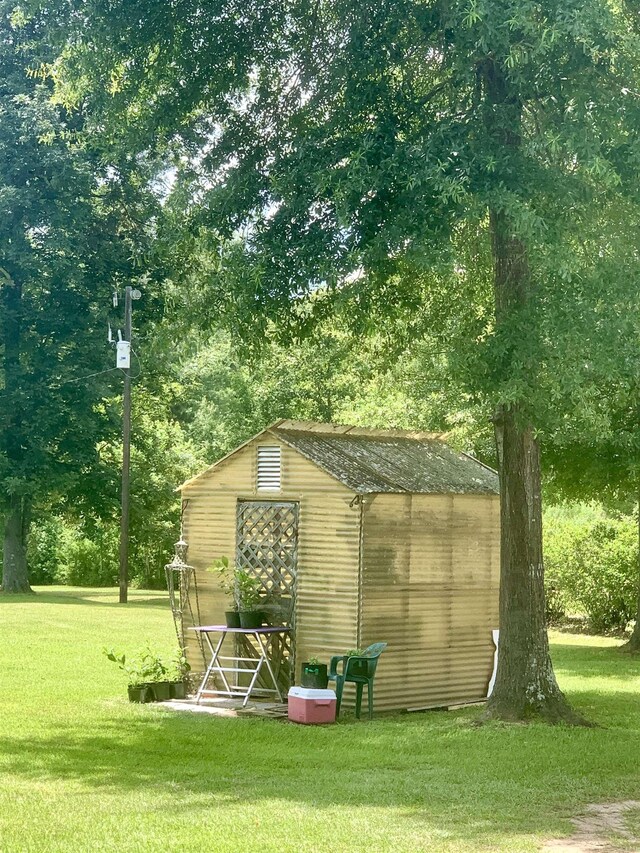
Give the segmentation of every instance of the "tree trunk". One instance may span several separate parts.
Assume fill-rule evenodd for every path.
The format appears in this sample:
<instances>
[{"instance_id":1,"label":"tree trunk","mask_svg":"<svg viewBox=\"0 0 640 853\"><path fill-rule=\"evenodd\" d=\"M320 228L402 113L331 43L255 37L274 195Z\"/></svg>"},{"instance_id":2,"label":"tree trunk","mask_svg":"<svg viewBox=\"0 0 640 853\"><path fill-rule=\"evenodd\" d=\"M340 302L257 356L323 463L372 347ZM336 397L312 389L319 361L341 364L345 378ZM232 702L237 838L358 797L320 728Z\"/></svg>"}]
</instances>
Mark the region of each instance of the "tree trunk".
<instances>
[{"instance_id":1,"label":"tree trunk","mask_svg":"<svg viewBox=\"0 0 640 853\"><path fill-rule=\"evenodd\" d=\"M540 452L534 426L527 412L526 399L500 405L495 420L501 492L501 529L500 630L498 664L495 684L484 718L514 721L537 717L550 721L583 722L571 709L557 685L550 656L546 629L542 537ZM532 312L533 283L525 244L516 234L507 211L500 203L490 206L489 214L494 276L496 331L503 334L508 347L505 379L509 379L510 363L517 360L520 341L523 334L535 335L535 316ZM495 60L487 60L482 69L485 94L485 128L503 173L504 184L517 186L521 140L522 104Z\"/></svg>"},{"instance_id":2,"label":"tree trunk","mask_svg":"<svg viewBox=\"0 0 640 853\"><path fill-rule=\"evenodd\" d=\"M4 279L2 286L2 327L4 347L3 366L4 378L3 409L3 429L0 438L1 446L8 465L9 475L18 480L24 477L23 467L25 454L23 439L23 423L21 397L22 291L21 284L16 281L3 269ZM4 496L5 511L4 526L2 591L6 593L19 593L32 592L29 584L26 551L26 540L30 517L30 499L16 491Z\"/></svg>"},{"instance_id":3,"label":"tree trunk","mask_svg":"<svg viewBox=\"0 0 640 853\"><path fill-rule=\"evenodd\" d=\"M29 593L33 592L29 584L26 551L26 543L29 524L30 510L26 499L14 495L10 498L4 525L3 562L2 593Z\"/></svg>"},{"instance_id":4,"label":"tree trunk","mask_svg":"<svg viewBox=\"0 0 640 853\"><path fill-rule=\"evenodd\" d=\"M501 407L495 424L498 447L501 491L501 544L500 631L498 663L495 687L488 705L486 717L513 721L539 717L551 722L565 721L576 723L583 722L569 707L557 684L550 657L545 619L545 604L542 541L542 526L539 446L532 427L521 415L518 406Z\"/></svg>"},{"instance_id":5,"label":"tree trunk","mask_svg":"<svg viewBox=\"0 0 640 853\"><path fill-rule=\"evenodd\" d=\"M639 493L637 521L638 543L637 587L637 596L635 622L634 630L628 642L621 647L621 651L629 653L640 653L640 491Z\"/></svg>"}]
</instances>

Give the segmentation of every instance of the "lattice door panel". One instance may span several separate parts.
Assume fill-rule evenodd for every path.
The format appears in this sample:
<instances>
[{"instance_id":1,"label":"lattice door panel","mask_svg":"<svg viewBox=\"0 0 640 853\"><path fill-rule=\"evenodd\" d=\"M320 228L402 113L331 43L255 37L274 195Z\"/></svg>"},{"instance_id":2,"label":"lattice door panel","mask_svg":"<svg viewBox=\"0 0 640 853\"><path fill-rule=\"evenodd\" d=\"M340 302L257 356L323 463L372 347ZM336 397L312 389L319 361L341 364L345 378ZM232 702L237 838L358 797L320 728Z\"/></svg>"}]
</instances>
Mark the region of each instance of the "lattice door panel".
<instances>
[{"instance_id":1,"label":"lattice door panel","mask_svg":"<svg viewBox=\"0 0 640 853\"><path fill-rule=\"evenodd\" d=\"M298 504L294 502L256 501L239 501L237 509L236 552L236 566L246 571L260 582L260 593L264 610L270 623L288 626L295 630L295 613L298 529ZM283 639L273 646L274 667L279 669L282 686L289 687L293 670L294 640L292 635L283 635Z\"/></svg>"}]
</instances>

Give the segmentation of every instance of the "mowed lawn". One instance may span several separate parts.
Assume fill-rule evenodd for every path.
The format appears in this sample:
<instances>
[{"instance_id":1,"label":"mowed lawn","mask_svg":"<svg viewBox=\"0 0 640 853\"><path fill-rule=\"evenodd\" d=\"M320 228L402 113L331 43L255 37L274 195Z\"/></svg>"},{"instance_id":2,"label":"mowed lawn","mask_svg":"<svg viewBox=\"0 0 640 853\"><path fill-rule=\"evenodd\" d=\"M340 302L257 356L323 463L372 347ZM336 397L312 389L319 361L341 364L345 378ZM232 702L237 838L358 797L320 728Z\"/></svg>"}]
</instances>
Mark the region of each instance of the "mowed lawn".
<instances>
[{"instance_id":1,"label":"mowed lawn","mask_svg":"<svg viewBox=\"0 0 640 853\"><path fill-rule=\"evenodd\" d=\"M547 838L571 834L568 818L588 803L640 798L640 662L618 654L615 640L553 634L553 654L561 684L577 708L602 727L590 729L551 728L543 725L472 727L478 709L393 716L360 723L348 720L336 726L313 728L269 720L211 718L127 703L123 675L101 654L104 645L133 650L147 641L169 650L176 641L165 595L134 590L129 606L118 606L116 590L40 588L36 597L0 598L0 852L21 851L209 851L296 853L300 851L537 851Z\"/></svg>"}]
</instances>

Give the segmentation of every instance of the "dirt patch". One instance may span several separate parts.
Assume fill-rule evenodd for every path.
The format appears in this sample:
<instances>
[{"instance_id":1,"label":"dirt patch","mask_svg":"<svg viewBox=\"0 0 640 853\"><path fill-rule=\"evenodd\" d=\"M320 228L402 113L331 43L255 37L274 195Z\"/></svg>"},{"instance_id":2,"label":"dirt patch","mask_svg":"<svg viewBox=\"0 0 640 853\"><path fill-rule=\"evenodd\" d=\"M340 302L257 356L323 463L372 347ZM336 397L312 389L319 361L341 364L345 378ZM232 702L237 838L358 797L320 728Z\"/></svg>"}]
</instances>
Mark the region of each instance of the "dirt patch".
<instances>
[{"instance_id":1,"label":"dirt patch","mask_svg":"<svg viewBox=\"0 0 640 853\"><path fill-rule=\"evenodd\" d=\"M556 839L548 841L542 849L544 853L620 853L621 849L629 853L640 853L640 839L630 831L625 820L626 813L640 809L640 801L629 801L605 804L594 804L587 806L583 814L572 819L575 829L574 834L567 839Z\"/></svg>"}]
</instances>

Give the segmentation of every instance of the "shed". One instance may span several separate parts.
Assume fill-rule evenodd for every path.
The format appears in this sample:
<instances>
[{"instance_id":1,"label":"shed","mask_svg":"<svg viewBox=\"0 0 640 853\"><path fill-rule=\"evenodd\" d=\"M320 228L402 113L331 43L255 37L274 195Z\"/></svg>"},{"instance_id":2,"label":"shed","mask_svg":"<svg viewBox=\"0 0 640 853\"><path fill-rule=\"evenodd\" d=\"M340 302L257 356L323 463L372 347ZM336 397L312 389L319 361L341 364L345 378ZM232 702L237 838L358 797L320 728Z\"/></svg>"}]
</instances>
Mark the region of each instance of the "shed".
<instances>
[{"instance_id":1,"label":"shed","mask_svg":"<svg viewBox=\"0 0 640 853\"><path fill-rule=\"evenodd\" d=\"M183 530L198 583L200 619L207 624L223 622L226 600L215 576L205 570L217 558L225 554L260 580L264 597L282 604L275 621L289 620L294 628L290 647L280 650L291 668L285 679L298 677L301 663L312 655L322 659L381 640L389 643L376 674L375 709L418 709L481 700L486 696L493 665L492 629L497 628L499 575L499 490L497 473L469 455L454 450L435 434L280 420L183 485ZM203 669L194 638L186 649L194 670Z\"/></svg>"}]
</instances>

